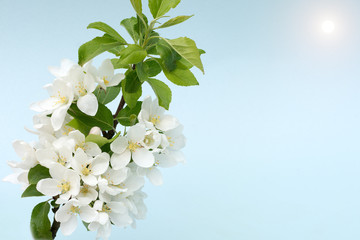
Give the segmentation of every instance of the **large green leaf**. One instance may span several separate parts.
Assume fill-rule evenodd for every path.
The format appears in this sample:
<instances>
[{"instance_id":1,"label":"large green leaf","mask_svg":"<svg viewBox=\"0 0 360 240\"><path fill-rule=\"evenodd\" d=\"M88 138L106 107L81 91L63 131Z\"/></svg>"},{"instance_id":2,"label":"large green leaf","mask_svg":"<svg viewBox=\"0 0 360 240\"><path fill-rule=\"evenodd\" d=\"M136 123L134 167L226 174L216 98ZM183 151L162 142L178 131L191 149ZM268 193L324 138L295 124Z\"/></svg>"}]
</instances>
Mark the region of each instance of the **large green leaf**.
<instances>
[{"instance_id":1,"label":"large green leaf","mask_svg":"<svg viewBox=\"0 0 360 240\"><path fill-rule=\"evenodd\" d=\"M116 119L117 119L120 124L124 126L130 126L135 125L137 121L137 117L141 109L142 103L141 101L138 101L135 106L134 108L129 108L131 107L127 106L120 111Z\"/></svg>"},{"instance_id":2,"label":"large green leaf","mask_svg":"<svg viewBox=\"0 0 360 240\"><path fill-rule=\"evenodd\" d=\"M135 42L137 42L139 39L139 35L137 31L135 31L135 26L137 23L137 18L133 17L129 18L127 18L121 21L121 26L123 26L127 31L134 41Z\"/></svg>"},{"instance_id":3,"label":"large green leaf","mask_svg":"<svg viewBox=\"0 0 360 240\"><path fill-rule=\"evenodd\" d=\"M120 42L125 43L127 42L121 37L121 36L118 32L111 27L105 23L101 22L93 22L95 23L90 23L87 28L97 29L106 33L112 37L113 38Z\"/></svg>"},{"instance_id":4,"label":"large green leaf","mask_svg":"<svg viewBox=\"0 0 360 240\"><path fill-rule=\"evenodd\" d=\"M81 45L78 51L78 64L82 66L84 64L98 55L106 51L108 51L112 49L121 45L124 45L125 43L117 41L117 40L113 38L108 35L104 35L104 36L95 38L90 41L85 43Z\"/></svg>"},{"instance_id":5,"label":"large green leaf","mask_svg":"<svg viewBox=\"0 0 360 240\"><path fill-rule=\"evenodd\" d=\"M138 62L140 63L136 64L136 72L137 76L141 83L142 83L147 80L149 76L148 77L147 68L146 70L147 66L142 62Z\"/></svg>"},{"instance_id":6,"label":"large green leaf","mask_svg":"<svg viewBox=\"0 0 360 240\"><path fill-rule=\"evenodd\" d=\"M139 16L142 16L142 4L141 0L130 0L133 7L136 12Z\"/></svg>"},{"instance_id":7,"label":"large green leaf","mask_svg":"<svg viewBox=\"0 0 360 240\"><path fill-rule=\"evenodd\" d=\"M140 81L135 70L130 70L128 71L127 71L125 75L126 75L125 80L126 80L125 85L125 91L128 93L136 93L139 89L140 88L142 83Z\"/></svg>"},{"instance_id":8,"label":"large green leaf","mask_svg":"<svg viewBox=\"0 0 360 240\"><path fill-rule=\"evenodd\" d=\"M25 197L40 196L44 196L43 194L39 192L36 188L36 184L32 184L28 186L23 193L21 197L23 198Z\"/></svg>"},{"instance_id":9,"label":"large green leaf","mask_svg":"<svg viewBox=\"0 0 360 240\"><path fill-rule=\"evenodd\" d=\"M157 18L162 16L168 12L171 8L175 8L180 2L180 0L149 0L149 8L151 13L154 18Z\"/></svg>"},{"instance_id":10,"label":"large green leaf","mask_svg":"<svg viewBox=\"0 0 360 240\"><path fill-rule=\"evenodd\" d=\"M127 69L129 68L129 64L123 64L120 59L116 58L112 58L114 59L111 59L111 61L114 67L114 69L118 69L123 68Z\"/></svg>"},{"instance_id":11,"label":"large green leaf","mask_svg":"<svg viewBox=\"0 0 360 240\"><path fill-rule=\"evenodd\" d=\"M51 176L49 172L49 169L39 164L37 164L37 165L30 169L28 174L28 178L29 184L37 184L41 179L50 178L51 178Z\"/></svg>"},{"instance_id":12,"label":"large green leaf","mask_svg":"<svg viewBox=\"0 0 360 240\"><path fill-rule=\"evenodd\" d=\"M34 207L34 208L31 215L30 227L33 238L37 240L52 240L51 224L49 219L48 216L50 209L50 204L47 202L42 202L38 204Z\"/></svg>"},{"instance_id":13,"label":"large green leaf","mask_svg":"<svg viewBox=\"0 0 360 240\"><path fill-rule=\"evenodd\" d=\"M147 55L147 53L144 49L137 45L129 45L129 46L120 52L120 59L118 64L124 65L131 64L135 64L144 60Z\"/></svg>"},{"instance_id":14,"label":"large green leaf","mask_svg":"<svg viewBox=\"0 0 360 240\"><path fill-rule=\"evenodd\" d=\"M156 44L157 51L160 55L160 56L163 61L164 65L169 72L170 72L176 69L176 62L181 59L181 57L168 43L163 40L161 40Z\"/></svg>"},{"instance_id":15,"label":"large green leaf","mask_svg":"<svg viewBox=\"0 0 360 240\"><path fill-rule=\"evenodd\" d=\"M156 95L157 96L159 105L163 107L168 110L172 97L172 93L170 89L166 84L159 80L150 78L147 81L152 88Z\"/></svg>"},{"instance_id":16,"label":"large green leaf","mask_svg":"<svg viewBox=\"0 0 360 240\"><path fill-rule=\"evenodd\" d=\"M85 135L89 135L88 134L90 130L92 128L88 126L77 119L73 119L68 123L66 125L78 130Z\"/></svg>"},{"instance_id":17,"label":"large green leaf","mask_svg":"<svg viewBox=\"0 0 360 240\"><path fill-rule=\"evenodd\" d=\"M136 105L138 100L141 96L142 94L142 90L141 85L135 93L130 93L126 91L126 85L127 79L123 79L125 80L122 80L121 84L123 96L126 103L130 108L134 108Z\"/></svg>"},{"instance_id":18,"label":"large green leaf","mask_svg":"<svg viewBox=\"0 0 360 240\"><path fill-rule=\"evenodd\" d=\"M103 130L112 130L113 128L113 117L111 111L104 105L100 103L99 102L98 110L95 116L90 116L80 111L76 105L77 104L72 104L70 108L69 109L68 113L83 124L91 128L96 126L102 129Z\"/></svg>"},{"instance_id":19,"label":"large green leaf","mask_svg":"<svg viewBox=\"0 0 360 240\"><path fill-rule=\"evenodd\" d=\"M117 56L120 56L120 52L126 47L124 45L120 45L120 46L115 47L107 51Z\"/></svg>"},{"instance_id":20,"label":"large green leaf","mask_svg":"<svg viewBox=\"0 0 360 240\"><path fill-rule=\"evenodd\" d=\"M106 138L99 135L91 134L89 134L85 139L86 142L91 142L95 143L100 147L101 147L106 144L109 143L109 140Z\"/></svg>"},{"instance_id":21,"label":"large green leaf","mask_svg":"<svg viewBox=\"0 0 360 240\"><path fill-rule=\"evenodd\" d=\"M98 101L99 102L105 105L111 102L112 101L119 95L120 91L120 86L107 87L106 90L98 86L94 92L95 96L97 97Z\"/></svg>"},{"instance_id":22,"label":"large green leaf","mask_svg":"<svg viewBox=\"0 0 360 240\"><path fill-rule=\"evenodd\" d=\"M170 72L166 69L164 65L162 65L162 68L164 73L167 78L168 79L175 84L181 86L188 86L199 85L199 84L192 72L188 69L184 69L176 68L174 71Z\"/></svg>"},{"instance_id":23,"label":"large green leaf","mask_svg":"<svg viewBox=\"0 0 360 240\"><path fill-rule=\"evenodd\" d=\"M165 28L179 24L185 21L193 16L194 15L189 15L191 16L178 16L169 20L163 24L156 28Z\"/></svg>"},{"instance_id":24,"label":"large green leaf","mask_svg":"<svg viewBox=\"0 0 360 240\"><path fill-rule=\"evenodd\" d=\"M200 54L198 48L197 48L195 43L192 39L185 37L181 37L179 38L170 40L166 39L165 39L176 52L182 57L193 65L200 69L204 74L204 70L203 65L200 58Z\"/></svg>"}]
</instances>

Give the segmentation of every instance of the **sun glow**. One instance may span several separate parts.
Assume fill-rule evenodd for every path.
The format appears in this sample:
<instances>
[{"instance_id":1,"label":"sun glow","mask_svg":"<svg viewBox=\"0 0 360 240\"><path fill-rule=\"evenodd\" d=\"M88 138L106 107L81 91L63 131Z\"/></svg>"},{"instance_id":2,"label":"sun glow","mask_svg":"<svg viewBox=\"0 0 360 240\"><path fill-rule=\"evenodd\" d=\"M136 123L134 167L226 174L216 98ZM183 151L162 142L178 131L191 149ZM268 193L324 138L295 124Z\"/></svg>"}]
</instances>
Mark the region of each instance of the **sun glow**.
<instances>
[{"instance_id":1,"label":"sun glow","mask_svg":"<svg viewBox=\"0 0 360 240\"><path fill-rule=\"evenodd\" d=\"M333 21L327 20L323 22L322 25L322 29L324 33L328 34L332 33L335 29L335 25Z\"/></svg>"}]
</instances>

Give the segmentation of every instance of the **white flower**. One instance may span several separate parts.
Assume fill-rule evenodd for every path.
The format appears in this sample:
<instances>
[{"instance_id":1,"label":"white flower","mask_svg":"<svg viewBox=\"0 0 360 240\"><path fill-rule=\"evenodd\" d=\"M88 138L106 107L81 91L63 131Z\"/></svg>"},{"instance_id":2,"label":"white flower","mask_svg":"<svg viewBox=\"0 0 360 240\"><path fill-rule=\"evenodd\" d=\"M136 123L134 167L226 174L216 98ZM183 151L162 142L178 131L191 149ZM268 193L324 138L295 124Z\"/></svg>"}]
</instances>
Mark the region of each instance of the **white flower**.
<instances>
[{"instance_id":1,"label":"white flower","mask_svg":"<svg viewBox=\"0 0 360 240\"><path fill-rule=\"evenodd\" d=\"M67 111L72 103L74 96L71 84L65 81L59 79L55 79L53 83L45 86L49 93L50 98L39 102L32 105L31 108L36 111L45 112L48 114L52 114L51 117L51 122L53 127L55 131L59 130L62 127Z\"/></svg>"},{"instance_id":2,"label":"white flower","mask_svg":"<svg viewBox=\"0 0 360 240\"><path fill-rule=\"evenodd\" d=\"M167 149L174 150L178 150L182 149L185 145L186 140L183 134L182 135L183 127L184 126L180 125L175 128L164 132L164 133L166 136L168 143L166 147Z\"/></svg>"},{"instance_id":3,"label":"white flower","mask_svg":"<svg viewBox=\"0 0 360 240\"><path fill-rule=\"evenodd\" d=\"M24 141L16 140L12 144L15 151L17 155L21 158L22 162L15 162L9 161L8 163L11 167L16 168L21 168L25 170L28 170L36 165L37 165L38 161L36 159L35 153L35 149L25 142Z\"/></svg>"},{"instance_id":4,"label":"white flower","mask_svg":"<svg viewBox=\"0 0 360 240\"><path fill-rule=\"evenodd\" d=\"M70 164L70 162L72 158L72 153L71 149L63 145L58 148L52 147L53 148L38 149L36 152L36 156L38 160L41 165L46 167L50 169L53 164L60 164L68 168Z\"/></svg>"},{"instance_id":5,"label":"white flower","mask_svg":"<svg viewBox=\"0 0 360 240\"><path fill-rule=\"evenodd\" d=\"M129 163L132 158L135 163L140 166L146 168L151 167L154 163L154 157L150 151L142 146L141 144L144 140L146 132L145 128L142 124L138 124L131 127L128 131L126 137L121 136L116 139L110 146L111 149L114 153L111 158L111 164L114 169L120 169L124 167Z\"/></svg>"},{"instance_id":6,"label":"white flower","mask_svg":"<svg viewBox=\"0 0 360 240\"><path fill-rule=\"evenodd\" d=\"M77 105L80 110L86 114L91 116L95 116L97 112L98 108L98 102L96 97L93 93L96 87L94 76L90 73L85 71L85 69L78 65L76 65L71 68L67 77L70 82L72 83L75 94L77 101Z\"/></svg>"},{"instance_id":7,"label":"white flower","mask_svg":"<svg viewBox=\"0 0 360 240\"><path fill-rule=\"evenodd\" d=\"M13 172L14 173L7 176L4 178L3 179L4 182L9 182L13 184L21 184L21 189L24 190L29 186L28 175L28 170L17 168L12 167L11 164L8 163L8 165L12 168Z\"/></svg>"},{"instance_id":8,"label":"white flower","mask_svg":"<svg viewBox=\"0 0 360 240\"><path fill-rule=\"evenodd\" d=\"M114 69L113 64L112 64L110 59L105 59L99 68L98 72L98 76L97 81L102 88L106 90L107 87L116 86L125 78L125 75L121 73L115 74L114 76Z\"/></svg>"},{"instance_id":9,"label":"white flower","mask_svg":"<svg viewBox=\"0 0 360 240\"><path fill-rule=\"evenodd\" d=\"M120 201L104 202L100 200L96 200L94 204L94 209L98 210L98 215L96 220L95 218L94 223L96 224L90 223L89 228L91 230L96 230L96 227L100 227L95 223L97 222L101 225L105 225L110 221L119 227L124 227L130 225L133 221L131 217L129 216L127 207L125 206L124 202Z\"/></svg>"},{"instance_id":10,"label":"white flower","mask_svg":"<svg viewBox=\"0 0 360 240\"><path fill-rule=\"evenodd\" d=\"M80 188L80 178L78 174L74 171L66 168L58 164L52 166L49 170L50 170L50 174L52 178L43 179L38 182L36 187L38 191L42 193L47 196L55 196L60 194L60 198L67 201L70 197L74 197L79 194Z\"/></svg>"},{"instance_id":11,"label":"white flower","mask_svg":"<svg viewBox=\"0 0 360 240\"><path fill-rule=\"evenodd\" d=\"M61 66L59 67L51 67L53 66L48 67L49 70L51 74L52 74L57 78L62 78L66 77L66 76L71 68L75 65L76 65L75 63L68 59L63 59L61 62Z\"/></svg>"},{"instance_id":12,"label":"white flower","mask_svg":"<svg viewBox=\"0 0 360 240\"><path fill-rule=\"evenodd\" d=\"M149 129L151 130L146 131L145 137L141 143L141 145L145 147L146 149L150 149L154 150L159 147L160 143L161 145L162 138L161 134L158 131L154 129Z\"/></svg>"},{"instance_id":13,"label":"white flower","mask_svg":"<svg viewBox=\"0 0 360 240\"><path fill-rule=\"evenodd\" d=\"M120 192L124 192L128 190L120 185L127 178L129 169L125 167L119 170L114 170L110 168L103 174L99 177L98 183L100 199L102 199L107 198L106 194L112 195L116 195L120 193Z\"/></svg>"},{"instance_id":14,"label":"white flower","mask_svg":"<svg viewBox=\"0 0 360 240\"><path fill-rule=\"evenodd\" d=\"M100 154L101 152L101 150L97 144L92 142L85 142L85 135L80 132L81 131L76 130L71 132L70 132L68 136L74 141L74 152L79 148L83 149L85 153L91 156L96 156Z\"/></svg>"},{"instance_id":15,"label":"white flower","mask_svg":"<svg viewBox=\"0 0 360 240\"><path fill-rule=\"evenodd\" d=\"M108 153L102 153L98 155L94 158L90 157L80 148L78 148L75 153L75 155L71 164L72 168L80 175L85 184L92 186L95 186L97 183L97 176L98 176L104 173L107 169L109 165L109 161L110 157Z\"/></svg>"},{"instance_id":16,"label":"white flower","mask_svg":"<svg viewBox=\"0 0 360 240\"><path fill-rule=\"evenodd\" d=\"M164 115L164 113L165 109L162 107L158 105L158 101L156 98L153 102L151 98L152 97L146 97L143 102L141 110L138 117L140 123L144 123L147 128L154 128L154 127L162 131L166 131L174 128L178 126L178 122L176 118L170 115Z\"/></svg>"},{"instance_id":17,"label":"white flower","mask_svg":"<svg viewBox=\"0 0 360 240\"><path fill-rule=\"evenodd\" d=\"M162 175L160 171L157 167L153 166L154 167L147 168L143 168L139 167L137 171L137 173L141 176L146 176L153 185L158 186L162 185L163 184L163 180Z\"/></svg>"},{"instance_id":18,"label":"white flower","mask_svg":"<svg viewBox=\"0 0 360 240\"><path fill-rule=\"evenodd\" d=\"M55 217L56 221L60 222L60 229L62 233L66 236L67 236L74 232L77 226L77 215L79 215L82 221L89 223L95 220L97 216L97 211L87 205L83 206L81 206L79 201L75 199L72 199L64 205L60 207L58 211L55 213Z\"/></svg>"}]
</instances>

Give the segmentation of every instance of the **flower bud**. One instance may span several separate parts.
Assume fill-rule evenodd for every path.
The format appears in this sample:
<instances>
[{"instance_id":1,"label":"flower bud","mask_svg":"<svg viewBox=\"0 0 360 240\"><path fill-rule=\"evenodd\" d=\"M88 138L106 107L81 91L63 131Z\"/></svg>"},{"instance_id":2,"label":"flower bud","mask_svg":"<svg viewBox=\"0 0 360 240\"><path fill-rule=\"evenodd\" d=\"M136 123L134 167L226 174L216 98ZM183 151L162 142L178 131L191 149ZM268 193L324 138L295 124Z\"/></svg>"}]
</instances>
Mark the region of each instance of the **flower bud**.
<instances>
[{"instance_id":1,"label":"flower bud","mask_svg":"<svg viewBox=\"0 0 360 240\"><path fill-rule=\"evenodd\" d=\"M102 131L101 130L99 127L93 127L93 129L92 127L89 133L89 134L98 135L100 136Z\"/></svg>"}]
</instances>

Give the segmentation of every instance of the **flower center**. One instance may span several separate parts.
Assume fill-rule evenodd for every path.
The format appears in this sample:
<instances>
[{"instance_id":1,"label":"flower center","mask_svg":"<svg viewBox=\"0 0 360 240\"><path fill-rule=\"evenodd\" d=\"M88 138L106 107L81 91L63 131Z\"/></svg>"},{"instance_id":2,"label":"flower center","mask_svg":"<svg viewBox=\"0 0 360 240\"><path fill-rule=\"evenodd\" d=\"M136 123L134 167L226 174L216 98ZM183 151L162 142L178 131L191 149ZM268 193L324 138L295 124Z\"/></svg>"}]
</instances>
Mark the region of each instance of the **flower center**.
<instances>
[{"instance_id":1,"label":"flower center","mask_svg":"<svg viewBox=\"0 0 360 240\"><path fill-rule=\"evenodd\" d=\"M105 76L102 78L102 79L105 85L108 85L109 83L110 82L106 79L109 77Z\"/></svg>"},{"instance_id":2,"label":"flower center","mask_svg":"<svg viewBox=\"0 0 360 240\"><path fill-rule=\"evenodd\" d=\"M158 124L160 120L160 116L151 116L150 118L150 122L154 124L154 125Z\"/></svg>"},{"instance_id":3,"label":"flower center","mask_svg":"<svg viewBox=\"0 0 360 240\"><path fill-rule=\"evenodd\" d=\"M89 192L88 186L86 185L84 185L80 190L81 193L86 194Z\"/></svg>"},{"instance_id":4,"label":"flower center","mask_svg":"<svg viewBox=\"0 0 360 240\"><path fill-rule=\"evenodd\" d=\"M131 152L133 152L138 148L140 148L139 144L135 142L134 144L134 142L130 142L128 147Z\"/></svg>"},{"instance_id":5,"label":"flower center","mask_svg":"<svg viewBox=\"0 0 360 240\"><path fill-rule=\"evenodd\" d=\"M70 211L71 213L76 214L76 213L79 214L80 212L80 208L76 206L71 206Z\"/></svg>"},{"instance_id":6,"label":"flower center","mask_svg":"<svg viewBox=\"0 0 360 240\"><path fill-rule=\"evenodd\" d=\"M102 208L102 211L107 213L111 212L111 208L109 207L105 204L104 204Z\"/></svg>"},{"instance_id":7,"label":"flower center","mask_svg":"<svg viewBox=\"0 0 360 240\"><path fill-rule=\"evenodd\" d=\"M75 88L80 96L83 96L87 94L87 92L82 81L79 81L77 85L76 84Z\"/></svg>"},{"instance_id":8,"label":"flower center","mask_svg":"<svg viewBox=\"0 0 360 240\"><path fill-rule=\"evenodd\" d=\"M171 147L174 146L174 142L175 143L172 139L171 137L167 137L169 144Z\"/></svg>"},{"instance_id":9,"label":"flower center","mask_svg":"<svg viewBox=\"0 0 360 240\"><path fill-rule=\"evenodd\" d=\"M91 164L88 164L85 168L82 164L82 172L81 173L85 176L89 175L91 172Z\"/></svg>"},{"instance_id":10,"label":"flower center","mask_svg":"<svg viewBox=\"0 0 360 240\"><path fill-rule=\"evenodd\" d=\"M60 188L61 192L61 194L68 192L70 189L70 183L64 180L59 184L58 183L57 187Z\"/></svg>"},{"instance_id":11,"label":"flower center","mask_svg":"<svg viewBox=\"0 0 360 240\"><path fill-rule=\"evenodd\" d=\"M64 156L60 155L59 156L57 162L64 166L66 165L67 161L67 160Z\"/></svg>"}]
</instances>

